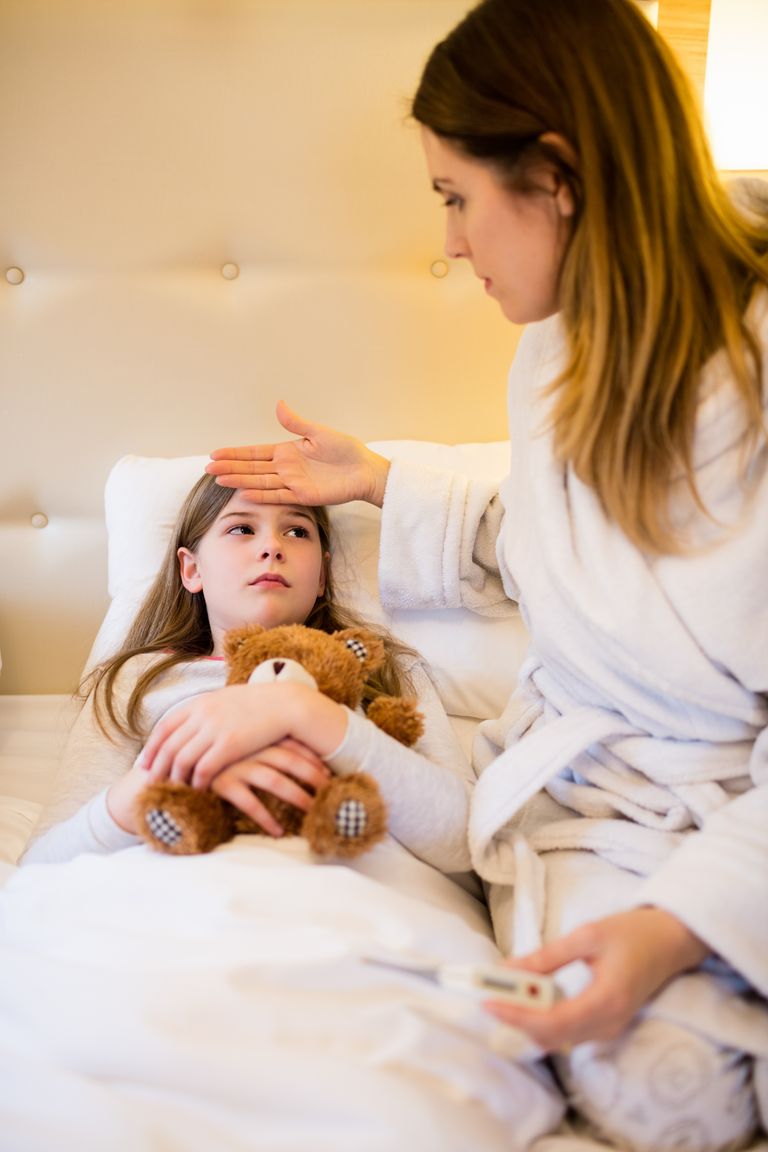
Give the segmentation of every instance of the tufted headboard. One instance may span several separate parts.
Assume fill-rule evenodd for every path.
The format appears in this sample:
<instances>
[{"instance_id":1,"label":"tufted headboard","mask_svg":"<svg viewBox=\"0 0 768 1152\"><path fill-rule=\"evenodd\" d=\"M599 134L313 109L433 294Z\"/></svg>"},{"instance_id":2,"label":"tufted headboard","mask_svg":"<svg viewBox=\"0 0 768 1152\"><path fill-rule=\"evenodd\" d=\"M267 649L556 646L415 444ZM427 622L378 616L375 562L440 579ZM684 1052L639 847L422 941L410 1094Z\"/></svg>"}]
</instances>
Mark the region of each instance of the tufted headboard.
<instances>
[{"instance_id":1,"label":"tufted headboard","mask_svg":"<svg viewBox=\"0 0 768 1152\"><path fill-rule=\"evenodd\" d=\"M111 465L124 454L175 456L279 436L273 406L281 395L301 412L369 439L495 441L506 434L504 381L517 334L482 295L469 269L443 260L441 211L426 178L416 126L407 119L407 103L429 49L466 11L467 0L104 0L4 0L0 6L0 606L0 693L66 692L73 688L107 605L103 488Z\"/></svg>"}]
</instances>

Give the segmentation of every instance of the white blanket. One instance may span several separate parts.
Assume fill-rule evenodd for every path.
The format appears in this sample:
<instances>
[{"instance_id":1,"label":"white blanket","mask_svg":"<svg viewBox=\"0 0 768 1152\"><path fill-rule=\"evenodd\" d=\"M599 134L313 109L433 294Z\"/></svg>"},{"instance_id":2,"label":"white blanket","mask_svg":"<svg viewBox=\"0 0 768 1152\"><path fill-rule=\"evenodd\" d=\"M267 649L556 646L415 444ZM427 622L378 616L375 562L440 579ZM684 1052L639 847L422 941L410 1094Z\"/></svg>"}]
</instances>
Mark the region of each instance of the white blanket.
<instances>
[{"instance_id":1,"label":"white blanket","mask_svg":"<svg viewBox=\"0 0 768 1152\"><path fill-rule=\"evenodd\" d=\"M353 867L309 864L305 842L241 837L210 855L193 858L164 857L141 847L106 857L82 856L65 865L32 866L16 871L0 893L0 1126L3 1152L47 1152L52 1149L201 1152L415 1150L524 1149L535 1134L556 1126L563 1109L534 1068L511 1058L522 1055L522 1041L467 999L361 962L362 954L470 962L496 959L485 910L457 885L388 841Z\"/></svg>"}]
</instances>

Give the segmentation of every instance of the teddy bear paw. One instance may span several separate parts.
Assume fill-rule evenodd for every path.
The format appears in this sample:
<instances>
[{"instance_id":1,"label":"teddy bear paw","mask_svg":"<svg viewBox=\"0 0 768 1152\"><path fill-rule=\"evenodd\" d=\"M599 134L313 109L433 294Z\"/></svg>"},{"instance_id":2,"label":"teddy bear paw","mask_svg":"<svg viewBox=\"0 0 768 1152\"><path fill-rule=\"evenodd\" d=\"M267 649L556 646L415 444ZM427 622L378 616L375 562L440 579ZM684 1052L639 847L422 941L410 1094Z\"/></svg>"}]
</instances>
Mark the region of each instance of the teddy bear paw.
<instances>
[{"instance_id":1,"label":"teddy bear paw","mask_svg":"<svg viewBox=\"0 0 768 1152\"><path fill-rule=\"evenodd\" d=\"M215 793L195 789L190 786L173 782L161 782L150 785L140 793L136 806L137 829L141 837L152 847L161 852L179 855L189 855L207 852L232 837L234 831L227 807Z\"/></svg>"},{"instance_id":2,"label":"teddy bear paw","mask_svg":"<svg viewBox=\"0 0 768 1152\"><path fill-rule=\"evenodd\" d=\"M335 777L317 794L313 806L304 818L302 833L315 853L321 856L353 857L369 850L385 836L387 824L387 812L376 782L364 774L359 773L348 777Z\"/></svg>"}]
</instances>

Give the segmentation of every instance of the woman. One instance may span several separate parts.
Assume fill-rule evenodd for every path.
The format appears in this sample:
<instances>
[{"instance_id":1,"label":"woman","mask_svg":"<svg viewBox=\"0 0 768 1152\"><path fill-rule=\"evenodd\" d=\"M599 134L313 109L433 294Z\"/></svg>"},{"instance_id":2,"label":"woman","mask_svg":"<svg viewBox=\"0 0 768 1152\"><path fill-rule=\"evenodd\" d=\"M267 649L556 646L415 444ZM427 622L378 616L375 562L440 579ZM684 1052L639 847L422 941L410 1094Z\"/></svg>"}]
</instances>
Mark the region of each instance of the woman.
<instances>
[{"instance_id":1,"label":"woman","mask_svg":"<svg viewBox=\"0 0 768 1152\"><path fill-rule=\"evenodd\" d=\"M744 1146L768 1112L768 931L765 905L768 888L768 597L768 454L765 417L768 362L768 204L735 205L718 181L692 97L671 52L629 0L484 0L432 51L414 100L431 179L447 208L447 255L467 259L510 321L527 325L509 379L511 470L498 496L466 481L379 458L357 441L278 408L292 443L216 451L210 469L222 484L248 488L252 500L329 503L361 498L383 507L380 583L388 607L468 605L494 612L504 595L519 602L532 639L517 691L501 719L488 723L469 829L473 862L488 883L499 946L538 972L570 965L569 997L548 1012L496 1007L497 1014L552 1051L562 1085L580 1115L621 1148L713 1150Z\"/></svg>"}]
</instances>

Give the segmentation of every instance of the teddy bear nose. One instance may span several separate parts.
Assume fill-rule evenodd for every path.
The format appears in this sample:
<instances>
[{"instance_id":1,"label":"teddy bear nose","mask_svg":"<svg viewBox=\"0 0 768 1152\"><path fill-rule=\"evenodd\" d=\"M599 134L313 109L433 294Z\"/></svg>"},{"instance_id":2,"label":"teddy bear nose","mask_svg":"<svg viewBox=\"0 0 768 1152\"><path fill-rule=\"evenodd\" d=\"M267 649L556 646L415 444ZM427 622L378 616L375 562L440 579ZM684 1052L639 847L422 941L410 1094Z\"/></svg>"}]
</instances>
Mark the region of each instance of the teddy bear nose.
<instances>
[{"instance_id":1,"label":"teddy bear nose","mask_svg":"<svg viewBox=\"0 0 768 1152\"><path fill-rule=\"evenodd\" d=\"M280 675L281 672L285 666L285 662L280 660L274 660L273 663L273 670L276 677Z\"/></svg>"}]
</instances>

